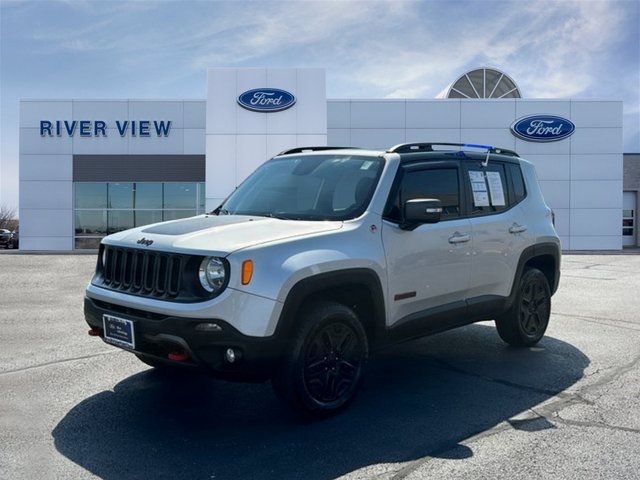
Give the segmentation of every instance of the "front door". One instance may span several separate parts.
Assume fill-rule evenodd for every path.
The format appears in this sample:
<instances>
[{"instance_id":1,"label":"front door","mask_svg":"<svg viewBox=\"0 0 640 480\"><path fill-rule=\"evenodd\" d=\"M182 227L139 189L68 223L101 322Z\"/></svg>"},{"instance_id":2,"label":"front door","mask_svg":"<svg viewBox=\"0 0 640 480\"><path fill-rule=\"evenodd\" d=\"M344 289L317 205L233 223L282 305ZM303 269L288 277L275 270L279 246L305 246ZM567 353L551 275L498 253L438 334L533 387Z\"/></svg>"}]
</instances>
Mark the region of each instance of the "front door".
<instances>
[{"instance_id":1,"label":"front door","mask_svg":"<svg viewBox=\"0 0 640 480\"><path fill-rule=\"evenodd\" d=\"M388 324L391 326L411 315L436 307L457 306L464 301L469 280L471 261L470 253L471 237L470 221L462 216L462 179L458 161L444 161L418 165L401 166L396 186L392 191L382 230L382 237L387 261L388 277ZM441 222L431 224L424 224L412 230L404 230L400 228L402 205L409 199L434 198L442 201L443 211Z\"/></svg>"}]
</instances>

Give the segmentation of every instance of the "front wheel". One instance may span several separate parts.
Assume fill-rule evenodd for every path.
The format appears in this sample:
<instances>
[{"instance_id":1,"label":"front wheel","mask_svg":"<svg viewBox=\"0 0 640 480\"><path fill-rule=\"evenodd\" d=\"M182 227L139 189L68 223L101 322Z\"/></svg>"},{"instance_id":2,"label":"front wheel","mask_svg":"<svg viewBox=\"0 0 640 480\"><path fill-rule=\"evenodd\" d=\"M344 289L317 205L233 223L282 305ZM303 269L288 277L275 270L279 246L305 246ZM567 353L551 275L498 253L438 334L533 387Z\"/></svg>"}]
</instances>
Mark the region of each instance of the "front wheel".
<instances>
[{"instance_id":1,"label":"front wheel","mask_svg":"<svg viewBox=\"0 0 640 480\"><path fill-rule=\"evenodd\" d=\"M540 270L533 268L528 268L522 275L514 303L507 312L496 318L496 327L501 338L507 343L514 346L533 346L543 337L548 325L551 306L551 293L546 277Z\"/></svg>"},{"instance_id":2,"label":"front wheel","mask_svg":"<svg viewBox=\"0 0 640 480\"><path fill-rule=\"evenodd\" d=\"M362 380L363 372L369 353L367 335L359 319L349 307L333 302L320 302L307 309L297 319L292 344L272 379L274 389L279 397L297 410L320 415L333 413L343 408L353 400Z\"/></svg>"}]
</instances>

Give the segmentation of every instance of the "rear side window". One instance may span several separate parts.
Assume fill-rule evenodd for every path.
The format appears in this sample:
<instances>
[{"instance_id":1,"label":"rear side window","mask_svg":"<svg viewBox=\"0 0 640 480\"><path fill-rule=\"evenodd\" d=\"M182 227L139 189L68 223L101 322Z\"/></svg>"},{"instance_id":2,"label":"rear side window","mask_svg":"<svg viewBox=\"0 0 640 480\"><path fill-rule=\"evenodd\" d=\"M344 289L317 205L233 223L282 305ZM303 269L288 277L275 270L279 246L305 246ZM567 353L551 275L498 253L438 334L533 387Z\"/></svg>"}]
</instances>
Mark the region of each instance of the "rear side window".
<instances>
[{"instance_id":1,"label":"rear side window","mask_svg":"<svg viewBox=\"0 0 640 480\"><path fill-rule=\"evenodd\" d=\"M404 172L397 195L388 211L386 217L393 221L401 221L401 207L407 200L418 199L437 199L441 201L443 210L442 216L443 220L460 217L460 189L457 168L443 168L440 169L408 170Z\"/></svg>"},{"instance_id":2,"label":"rear side window","mask_svg":"<svg viewBox=\"0 0 640 480\"><path fill-rule=\"evenodd\" d=\"M470 192L470 214L473 216L485 215L502 211L509 208L509 192L507 186L507 181L503 164L491 163L486 167L482 167L474 165L468 165L466 177L466 181Z\"/></svg>"},{"instance_id":3,"label":"rear side window","mask_svg":"<svg viewBox=\"0 0 640 480\"><path fill-rule=\"evenodd\" d=\"M508 164L507 167L510 175L512 187L512 196L511 203L514 204L519 203L526 195L526 191L521 169L519 165L512 164Z\"/></svg>"}]
</instances>

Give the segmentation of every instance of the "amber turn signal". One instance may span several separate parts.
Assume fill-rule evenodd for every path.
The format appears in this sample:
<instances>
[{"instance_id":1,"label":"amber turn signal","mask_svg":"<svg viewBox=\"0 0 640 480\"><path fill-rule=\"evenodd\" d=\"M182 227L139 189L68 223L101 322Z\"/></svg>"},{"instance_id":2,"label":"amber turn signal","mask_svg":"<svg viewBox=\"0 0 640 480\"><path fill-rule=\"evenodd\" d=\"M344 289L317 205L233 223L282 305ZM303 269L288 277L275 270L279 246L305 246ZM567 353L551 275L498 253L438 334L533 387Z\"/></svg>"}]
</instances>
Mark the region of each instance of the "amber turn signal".
<instances>
[{"instance_id":1,"label":"amber turn signal","mask_svg":"<svg viewBox=\"0 0 640 480\"><path fill-rule=\"evenodd\" d=\"M242 265L242 272L241 279L242 285L246 285L250 283L252 277L253 271L253 264L252 260L245 260Z\"/></svg>"}]
</instances>

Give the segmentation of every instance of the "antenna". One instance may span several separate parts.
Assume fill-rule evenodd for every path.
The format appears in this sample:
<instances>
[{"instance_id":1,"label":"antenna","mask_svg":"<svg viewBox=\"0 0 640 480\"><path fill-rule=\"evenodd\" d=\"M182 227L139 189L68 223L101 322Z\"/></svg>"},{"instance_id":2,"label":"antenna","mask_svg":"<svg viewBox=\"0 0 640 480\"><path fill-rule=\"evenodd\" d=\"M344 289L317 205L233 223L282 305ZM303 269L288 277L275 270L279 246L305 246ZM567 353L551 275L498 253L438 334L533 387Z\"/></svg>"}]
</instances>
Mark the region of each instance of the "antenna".
<instances>
[{"instance_id":1,"label":"antenna","mask_svg":"<svg viewBox=\"0 0 640 480\"><path fill-rule=\"evenodd\" d=\"M486 149L486 155L485 160L481 163L482 167L487 167L489 160L490 154L496 150L493 146L477 144L463 144L464 147L470 147L482 149Z\"/></svg>"},{"instance_id":2,"label":"antenna","mask_svg":"<svg viewBox=\"0 0 640 480\"><path fill-rule=\"evenodd\" d=\"M489 161L489 157L491 152L491 149L487 149L487 151L485 159L482 163L482 167L487 167Z\"/></svg>"}]
</instances>

